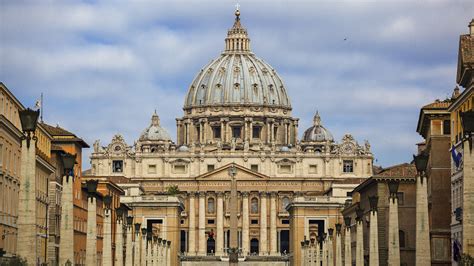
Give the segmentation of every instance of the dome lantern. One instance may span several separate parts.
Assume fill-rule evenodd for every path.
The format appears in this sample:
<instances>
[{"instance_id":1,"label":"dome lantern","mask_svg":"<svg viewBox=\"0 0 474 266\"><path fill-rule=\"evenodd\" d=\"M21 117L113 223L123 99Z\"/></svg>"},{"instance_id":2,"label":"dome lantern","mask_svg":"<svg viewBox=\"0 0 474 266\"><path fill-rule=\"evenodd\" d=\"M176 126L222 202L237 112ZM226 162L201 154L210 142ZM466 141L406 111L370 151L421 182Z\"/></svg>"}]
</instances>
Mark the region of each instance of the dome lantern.
<instances>
[{"instance_id":1,"label":"dome lantern","mask_svg":"<svg viewBox=\"0 0 474 266\"><path fill-rule=\"evenodd\" d=\"M240 18L240 11L237 5L235 13L236 18L233 26L228 32L227 37L225 40L226 45L225 52L242 52L240 53L250 52L250 40L248 37L247 30L241 25Z\"/></svg>"}]
</instances>

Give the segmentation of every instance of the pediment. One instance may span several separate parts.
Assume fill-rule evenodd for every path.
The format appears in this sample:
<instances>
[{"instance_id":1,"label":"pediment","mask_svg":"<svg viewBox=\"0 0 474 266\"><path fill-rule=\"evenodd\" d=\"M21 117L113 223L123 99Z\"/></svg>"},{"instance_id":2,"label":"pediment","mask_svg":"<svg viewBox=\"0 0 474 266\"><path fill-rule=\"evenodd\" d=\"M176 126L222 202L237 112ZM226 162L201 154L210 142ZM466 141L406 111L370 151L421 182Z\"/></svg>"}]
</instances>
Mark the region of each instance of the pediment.
<instances>
[{"instance_id":1,"label":"pediment","mask_svg":"<svg viewBox=\"0 0 474 266\"><path fill-rule=\"evenodd\" d=\"M269 177L260 173L251 170L240 165L231 163L229 164L214 170L215 171L208 172L197 177L196 176L196 180L230 180L231 178L229 174L229 168L235 166L237 170L236 177L237 180L253 180L251 181L259 180L263 181L269 179Z\"/></svg>"}]
</instances>

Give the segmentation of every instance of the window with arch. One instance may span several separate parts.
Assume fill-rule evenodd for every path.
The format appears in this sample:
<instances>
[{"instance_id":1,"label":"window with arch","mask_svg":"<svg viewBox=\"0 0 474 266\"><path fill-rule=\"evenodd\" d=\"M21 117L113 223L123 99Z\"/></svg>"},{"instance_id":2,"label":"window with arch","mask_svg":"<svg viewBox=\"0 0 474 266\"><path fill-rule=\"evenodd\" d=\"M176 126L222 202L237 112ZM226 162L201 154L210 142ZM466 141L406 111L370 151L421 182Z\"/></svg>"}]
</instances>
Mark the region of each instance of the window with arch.
<instances>
[{"instance_id":1,"label":"window with arch","mask_svg":"<svg viewBox=\"0 0 474 266\"><path fill-rule=\"evenodd\" d=\"M282 210L285 211L287 206L289 205L290 201L290 199L289 198L285 196L285 197L282 198L281 205Z\"/></svg>"},{"instance_id":2,"label":"window with arch","mask_svg":"<svg viewBox=\"0 0 474 266\"><path fill-rule=\"evenodd\" d=\"M402 248L406 247L406 239L405 232L401 230L399 230L399 244L400 248Z\"/></svg>"},{"instance_id":3,"label":"window with arch","mask_svg":"<svg viewBox=\"0 0 474 266\"><path fill-rule=\"evenodd\" d=\"M258 213L258 199L254 197L254 198L251 199L251 213L256 214Z\"/></svg>"},{"instance_id":4,"label":"window with arch","mask_svg":"<svg viewBox=\"0 0 474 266\"><path fill-rule=\"evenodd\" d=\"M215 213L215 202L214 198L208 198L208 204L207 208L208 206L207 211L209 213Z\"/></svg>"}]
</instances>

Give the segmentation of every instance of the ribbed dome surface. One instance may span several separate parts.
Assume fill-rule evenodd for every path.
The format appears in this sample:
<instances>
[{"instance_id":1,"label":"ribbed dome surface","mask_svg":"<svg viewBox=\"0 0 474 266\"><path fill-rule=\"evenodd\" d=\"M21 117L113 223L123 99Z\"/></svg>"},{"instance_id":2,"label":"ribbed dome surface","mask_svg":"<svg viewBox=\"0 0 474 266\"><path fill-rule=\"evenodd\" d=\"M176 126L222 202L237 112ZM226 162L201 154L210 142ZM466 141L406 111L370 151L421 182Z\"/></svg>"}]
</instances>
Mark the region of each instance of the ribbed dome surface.
<instances>
[{"instance_id":1,"label":"ribbed dome surface","mask_svg":"<svg viewBox=\"0 0 474 266\"><path fill-rule=\"evenodd\" d=\"M159 117L155 112L152 117L151 121L151 125L144 130L140 136L139 140L144 141L171 141L171 138L169 134L165 129L160 126L160 121Z\"/></svg>"},{"instance_id":2,"label":"ribbed dome surface","mask_svg":"<svg viewBox=\"0 0 474 266\"><path fill-rule=\"evenodd\" d=\"M282 80L271 66L250 52L250 41L247 35L247 31L241 25L238 11L234 25L229 31L225 40L226 46L225 50L219 57L212 61L200 71L193 81L188 91L185 101L184 108L204 106L230 106L234 105L243 106L247 105L254 106L270 106L286 108L292 108Z\"/></svg>"},{"instance_id":3,"label":"ribbed dome surface","mask_svg":"<svg viewBox=\"0 0 474 266\"><path fill-rule=\"evenodd\" d=\"M318 112L317 111L314 117L313 126L309 128L304 132L302 141L305 142L321 142L330 141L330 142L334 141L334 139L331 133L325 128L321 125L321 120Z\"/></svg>"}]
</instances>

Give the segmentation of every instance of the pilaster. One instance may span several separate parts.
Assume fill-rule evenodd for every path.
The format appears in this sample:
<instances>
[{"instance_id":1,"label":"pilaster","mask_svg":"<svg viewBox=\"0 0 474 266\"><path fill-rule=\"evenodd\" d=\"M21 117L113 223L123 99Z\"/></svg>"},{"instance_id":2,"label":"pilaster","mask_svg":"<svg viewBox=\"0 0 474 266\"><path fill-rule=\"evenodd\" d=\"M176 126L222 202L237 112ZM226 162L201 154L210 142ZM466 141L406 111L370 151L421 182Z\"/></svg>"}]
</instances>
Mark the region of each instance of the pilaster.
<instances>
[{"instance_id":1,"label":"pilaster","mask_svg":"<svg viewBox=\"0 0 474 266\"><path fill-rule=\"evenodd\" d=\"M200 191L199 196L199 229L198 233L199 237L198 256L205 256L206 254L206 246L207 248L206 242L205 221L205 193Z\"/></svg>"},{"instance_id":2,"label":"pilaster","mask_svg":"<svg viewBox=\"0 0 474 266\"><path fill-rule=\"evenodd\" d=\"M243 253L245 256L249 254L250 250L249 243L249 193L247 192L242 192L242 247Z\"/></svg>"},{"instance_id":3,"label":"pilaster","mask_svg":"<svg viewBox=\"0 0 474 266\"><path fill-rule=\"evenodd\" d=\"M263 193L260 193L260 223L260 244L259 255L261 256L268 255L267 231L267 193L265 192L261 192Z\"/></svg>"}]
</instances>

